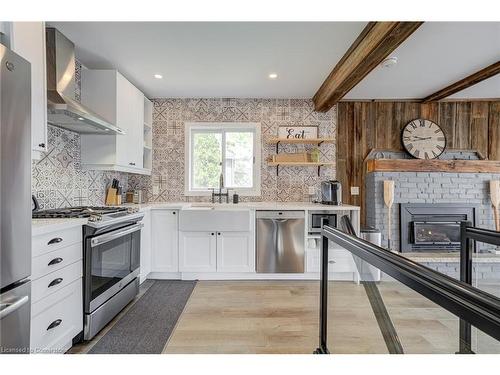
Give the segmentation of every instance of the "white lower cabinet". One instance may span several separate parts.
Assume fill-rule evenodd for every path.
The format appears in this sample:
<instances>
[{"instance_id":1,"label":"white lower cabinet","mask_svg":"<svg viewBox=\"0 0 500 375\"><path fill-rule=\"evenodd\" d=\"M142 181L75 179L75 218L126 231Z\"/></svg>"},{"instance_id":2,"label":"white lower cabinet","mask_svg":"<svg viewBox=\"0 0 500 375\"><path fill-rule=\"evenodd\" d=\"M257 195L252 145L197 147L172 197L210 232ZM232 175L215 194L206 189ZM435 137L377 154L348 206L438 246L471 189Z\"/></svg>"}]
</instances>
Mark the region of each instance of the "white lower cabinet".
<instances>
[{"instance_id":1,"label":"white lower cabinet","mask_svg":"<svg viewBox=\"0 0 500 375\"><path fill-rule=\"evenodd\" d=\"M151 272L152 241L152 234L151 211L146 209L142 222L144 226L141 230L141 234L140 273L140 283L146 280L147 276Z\"/></svg>"},{"instance_id":2,"label":"white lower cabinet","mask_svg":"<svg viewBox=\"0 0 500 375\"><path fill-rule=\"evenodd\" d=\"M216 272L217 268L217 243L216 232L181 232L179 242L179 271L184 272Z\"/></svg>"},{"instance_id":3,"label":"white lower cabinet","mask_svg":"<svg viewBox=\"0 0 500 375\"><path fill-rule=\"evenodd\" d=\"M30 347L33 353L55 353L64 352L71 347L73 338L83 330L83 318L82 277L83 269L82 258L83 254L81 225L53 232L32 236L32 272L31 295L31 322Z\"/></svg>"},{"instance_id":4,"label":"white lower cabinet","mask_svg":"<svg viewBox=\"0 0 500 375\"><path fill-rule=\"evenodd\" d=\"M206 232L193 232L186 231L180 232L179 249L179 270L182 272L255 272L255 256L253 236L251 232L218 232L214 231Z\"/></svg>"},{"instance_id":5,"label":"white lower cabinet","mask_svg":"<svg viewBox=\"0 0 500 375\"><path fill-rule=\"evenodd\" d=\"M179 272L179 252L178 229L178 210L151 210L151 227L152 239L151 272L157 272L161 273L170 272Z\"/></svg>"},{"instance_id":6,"label":"white lower cabinet","mask_svg":"<svg viewBox=\"0 0 500 375\"><path fill-rule=\"evenodd\" d=\"M77 335L82 329L82 286L80 278L49 296L32 305L30 345L34 353L63 353L71 347L73 337Z\"/></svg>"},{"instance_id":7,"label":"white lower cabinet","mask_svg":"<svg viewBox=\"0 0 500 375\"><path fill-rule=\"evenodd\" d=\"M328 267L330 276L328 277L333 280L337 280L356 279L358 271L352 255L348 250L331 245L330 244L328 253L329 263ZM306 273L319 273L321 269L321 258L320 241L318 238L316 247L308 247L306 250L306 260L305 269Z\"/></svg>"},{"instance_id":8,"label":"white lower cabinet","mask_svg":"<svg viewBox=\"0 0 500 375\"><path fill-rule=\"evenodd\" d=\"M251 272L255 271L255 256L253 236L248 232L217 232L217 272Z\"/></svg>"}]
</instances>

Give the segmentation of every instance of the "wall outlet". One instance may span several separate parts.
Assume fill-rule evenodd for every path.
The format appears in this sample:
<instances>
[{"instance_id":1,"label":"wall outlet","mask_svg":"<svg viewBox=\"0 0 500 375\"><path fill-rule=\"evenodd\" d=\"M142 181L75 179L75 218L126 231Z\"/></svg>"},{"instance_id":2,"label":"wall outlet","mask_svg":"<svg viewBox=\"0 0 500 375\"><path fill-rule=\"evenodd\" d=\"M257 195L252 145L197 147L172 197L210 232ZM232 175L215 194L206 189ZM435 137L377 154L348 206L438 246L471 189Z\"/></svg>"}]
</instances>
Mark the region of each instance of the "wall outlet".
<instances>
[{"instance_id":1,"label":"wall outlet","mask_svg":"<svg viewBox=\"0 0 500 375\"><path fill-rule=\"evenodd\" d=\"M356 196L360 194L360 192L359 187L355 186L353 186L349 189L351 190L351 195Z\"/></svg>"},{"instance_id":2,"label":"wall outlet","mask_svg":"<svg viewBox=\"0 0 500 375\"><path fill-rule=\"evenodd\" d=\"M158 185L153 185L152 191L153 195L158 195L160 190Z\"/></svg>"}]
</instances>

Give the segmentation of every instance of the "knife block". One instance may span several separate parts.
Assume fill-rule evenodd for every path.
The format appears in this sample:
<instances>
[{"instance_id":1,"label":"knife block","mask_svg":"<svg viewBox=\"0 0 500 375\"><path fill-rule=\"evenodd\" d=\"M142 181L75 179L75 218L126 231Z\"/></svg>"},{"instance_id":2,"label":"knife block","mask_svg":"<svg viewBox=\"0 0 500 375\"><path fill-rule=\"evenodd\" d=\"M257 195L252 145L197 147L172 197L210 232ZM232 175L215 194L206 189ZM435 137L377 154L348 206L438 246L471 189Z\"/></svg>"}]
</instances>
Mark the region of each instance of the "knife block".
<instances>
[{"instance_id":1,"label":"knife block","mask_svg":"<svg viewBox=\"0 0 500 375\"><path fill-rule=\"evenodd\" d=\"M108 188L105 203L107 205L117 205L121 204L121 197L118 196L117 193L117 189L113 188ZM120 202L118 202L118 197L119 199L120 197Z\"/></svg>"}]
</instances>

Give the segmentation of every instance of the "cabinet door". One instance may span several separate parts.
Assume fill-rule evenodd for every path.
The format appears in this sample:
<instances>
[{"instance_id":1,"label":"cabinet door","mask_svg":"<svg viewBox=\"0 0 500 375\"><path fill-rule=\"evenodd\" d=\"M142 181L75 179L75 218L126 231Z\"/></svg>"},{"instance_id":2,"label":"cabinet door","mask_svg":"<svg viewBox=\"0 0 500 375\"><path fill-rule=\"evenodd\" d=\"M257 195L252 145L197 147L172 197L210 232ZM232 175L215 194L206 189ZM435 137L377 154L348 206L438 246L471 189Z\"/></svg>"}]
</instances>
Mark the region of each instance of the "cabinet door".
<instances>
[{"instance_id":1,"label":"cabinet door","mask_svg":"<svg viewBox=\"0 0 500 375\"><path fill-rule=\"evenodd\" d=\"M255 254L253 237L250 232L217 232L217 272L255 272Z\"/></svg>"},{"instance_id":2,"label":"cabinet door","mask_svg":"<svg viewBox=\"0 0 500 375\"><path fill-rule=\"evenodd\" d=\"M118 72L116 81L117 89L117 111L116 115L117 119L117 125L124 130L126 134L116 136L116 164L127 167L134 167L135 157L134 142L136 142L134 131L134 112L135 104L134 89L133 85L120 74Z\"/></svg>"},{"instance_id":3,"label":"cabinet door","mask_svg":"<svg viewBox=\"0 0 500 375\"><path fill-rule=\"evenodd\" d=\"M141 242L140 265L140 280L141 284L145 279L146 281L147 276L151 271L152 243L151 242L151 211L146 211L144 216L142 220L143 225L144 225L141 231Z\"/></svg>"},{"instance_id":4,"label":"cabinet door","mask_svg":"<svg viewBox=\"0 0 500 375\"><path fill-rule=\"evenodd\" d=\"M30 62L31 66L31 117L32 139L32 150L38 152L47 150L47 103L46 80L46 59L45 26L45 22L12 22L10 26L10 41L12 50ZM37 154L33 154L34 157L38 158Z\"/></svg>"},{"instance_id":5,"label":"cabinet door","mask_svg":"<svg viewBox=\"0 0 500 375\"><path fill-rule=\"evenodd\" d=\"M179 249L178 245L178 211L174 210L154 210L151 212L152 228L152 248L151 271L154 272L178 272L179 268L179 257L178 253Z\"/></svg>"},{"instance_id":6,"label":"cabinet door","mask_svg":"<svg viewBox=\"0 0 500 375\"><path fill-rule=\"evenodd\" d=\"M215 232L180 232L179 251L179 270L182 272L216 272L216 249L217 241Z\"/></svg>"},{"instance_id":7,"label":"cabinet door","mask_svg":"<svg viewBox=\"0 0 500 375\"><path fill-rule=\"evenodd\" d=\"M134 142L133 146L134 154L134 159L135 167L143 168L144 136L144 95L141 91L134 87L135 108L134 115L134 122L133 126Z\"/></svg>"}]
</instances>

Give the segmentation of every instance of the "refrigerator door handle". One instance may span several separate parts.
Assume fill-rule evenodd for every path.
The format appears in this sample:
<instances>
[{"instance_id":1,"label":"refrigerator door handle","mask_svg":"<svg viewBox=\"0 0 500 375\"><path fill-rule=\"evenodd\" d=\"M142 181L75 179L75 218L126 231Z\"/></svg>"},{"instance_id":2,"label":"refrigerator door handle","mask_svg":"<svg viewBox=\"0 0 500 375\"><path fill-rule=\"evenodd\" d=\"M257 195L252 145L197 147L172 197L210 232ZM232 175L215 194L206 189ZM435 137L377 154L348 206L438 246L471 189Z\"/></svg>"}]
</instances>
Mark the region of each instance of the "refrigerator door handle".
<instances>
[{"instance_id":1,"label":"refrigerator door handle","mask_svg":"<svg viewBox=\"0 0 500 375\"><path fill-rule=\"evenodd\" d=\"M1 304L0 309L0 320L9 315L20 308L29 301L29 296L25 296L21 298L14 302L10 303Z\"/></svg>"}]
</instances>

